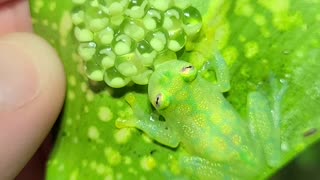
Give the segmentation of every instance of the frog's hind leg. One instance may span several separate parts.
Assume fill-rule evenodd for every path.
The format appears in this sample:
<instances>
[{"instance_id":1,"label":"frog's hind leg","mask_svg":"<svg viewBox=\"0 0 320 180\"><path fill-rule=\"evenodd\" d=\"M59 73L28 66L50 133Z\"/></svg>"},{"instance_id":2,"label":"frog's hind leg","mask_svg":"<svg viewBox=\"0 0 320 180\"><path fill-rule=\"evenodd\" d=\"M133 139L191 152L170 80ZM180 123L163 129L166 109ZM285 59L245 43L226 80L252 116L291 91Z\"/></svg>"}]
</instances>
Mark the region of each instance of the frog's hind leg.
<instances>
[{"instance_id":1,"label":"frog's hind leg","mask_svg":"<svg viewBox=\"0 0 320 180\"><path fill-rule=\"evenodd\" d=\"M278 81L271 75L270 82L272 91L271 100L269 101L266 96L263 95L259 92L253 92L249 94L247 102L248 108L249 123L251 132L256 140L263 143L260 144L264 152L267 162L270 167L275 167L279 165L281 158L281 144L280 133L281 105L282 100L288 86L286 81L282 80Z\"/></svg>"},{"instance_id":2,"label":"frog's hind leg","mask_svg":"<svg viewBox=\"0 0 320 180\"><path fill-rule=\"evenodd\" d=\"M212 179L252 179L250 178L256 176L256 172L251 170L247 168L240 163L236 162L212 162L200 157L194 156L188 157L190 156L186 156L181 158L180 163L181 166L183 171L185 171L191 175L193 180L194 179L205 179L203 180Z\"/></svg>"},{"instance_id":3,"label":"frog's hind leg","mask_svg":"<svg viewBox=\"0 0 320 180\"><path fill-rule=\"evenodd\" d=\"M189 157L188 156L186 157L181 158L180 163L181 169L192 176L192 179L224 179L226 172L223 167L222 167L218 164L211 163L211 162L205 159L198 157L195 156Z\"/></svg>"},{"instance_id":4,"label":"frog's hind leg","mask_svg":"<svg viewBox=\"0 0 320 180\"><path fill-rule=\"evenodd\" d=\"M224 59L220 53L219 52L215 52L212 58L207 61L208 62L204 64L202 68L199 72L205 79L211 79L205 76L210 76L210 71L214 71L215 73L216 84L215 85L219 92L226 92L230 90L230 77L228 68L226 63Z\"/></svg>"},{"instance_id":5,"label":"frog's hind leg","mask_svg":"<svg viewBox=\"0 0 320 180\"><path fill-rule=\"evenodd\" d=\"M262 149L266 157L267 163L271 166L276 166L280 160L280 128L274 122L272 117L271 108L269 102L265 96L258 92L253 92L249 94L247 101L248 109L248 114L250 130L252 134L255 141L261 146L258 147Z\"/></svg>"}]
</instances>

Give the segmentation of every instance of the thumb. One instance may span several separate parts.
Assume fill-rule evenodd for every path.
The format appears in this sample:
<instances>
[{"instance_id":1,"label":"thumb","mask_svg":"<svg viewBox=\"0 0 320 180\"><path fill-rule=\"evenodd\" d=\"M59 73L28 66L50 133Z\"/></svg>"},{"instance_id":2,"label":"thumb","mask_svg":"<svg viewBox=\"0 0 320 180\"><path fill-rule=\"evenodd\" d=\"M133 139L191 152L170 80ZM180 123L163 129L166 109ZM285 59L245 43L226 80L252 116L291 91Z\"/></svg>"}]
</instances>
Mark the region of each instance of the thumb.
<instances>
[{"instance_id":1,"label":"thumb","mask_svg":"<svg viewBox=\"0 0 320 180\"><path fill-rule=\"evenodd\" d=\"M51 46L42 39L33 34L25 33L14 33L3 36L0 36L0 148L0 179L13 179L25 165L35 152L50 130L62 108L65 92L65 82L64 71L57 55Z\"/></svg>"}]
</instances>

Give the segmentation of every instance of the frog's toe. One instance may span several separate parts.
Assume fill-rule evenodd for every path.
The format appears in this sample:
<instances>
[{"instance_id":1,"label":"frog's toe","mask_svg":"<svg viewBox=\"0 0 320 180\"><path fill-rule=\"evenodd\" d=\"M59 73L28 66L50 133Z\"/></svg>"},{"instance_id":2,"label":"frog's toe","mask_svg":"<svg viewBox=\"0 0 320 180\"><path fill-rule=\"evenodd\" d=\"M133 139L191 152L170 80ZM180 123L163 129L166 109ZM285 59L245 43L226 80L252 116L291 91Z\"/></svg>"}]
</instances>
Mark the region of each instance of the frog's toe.
<instances>
[{"instance_id":1,"label":"frog's toe","mask_svg":"<svg viewBox=\"0 0 320 180\"><path fill-rule=\"evenodd\" d=\"M132 127L136 127L136 122L134 120L122 119L117 119L115 122L115 126L118 128L125 128Z\"/></svg>"},{"instance_id":2,"label":"frog's toe","mask_svg":"<svg viewBox=\"0 0 320 180\"><path fill-rule=\"evenodd\" d=\"M129 93L125 95L125 99L128 104L131 105L135 104L137 100L136 99L135 95L133 93Z\"/></svg>"}]
</instances>

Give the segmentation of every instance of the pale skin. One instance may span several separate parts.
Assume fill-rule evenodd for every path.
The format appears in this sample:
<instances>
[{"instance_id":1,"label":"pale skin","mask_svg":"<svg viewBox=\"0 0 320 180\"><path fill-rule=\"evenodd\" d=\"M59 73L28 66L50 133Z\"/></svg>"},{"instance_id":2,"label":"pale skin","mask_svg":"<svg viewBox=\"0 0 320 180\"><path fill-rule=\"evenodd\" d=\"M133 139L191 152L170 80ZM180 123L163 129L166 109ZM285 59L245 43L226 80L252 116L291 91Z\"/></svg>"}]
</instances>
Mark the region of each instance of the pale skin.
<instances>
[{"instance_id":1,"label":"pale skin","mask_svg":"<svg viewBox=\"0 0 320 180\"><path fill-rule=\"evenodd\" d=\"M47 42L32 33L32 27L31 18L29 10L29 1L25 0L0 0L0 148L0 180L23 179L30 179L37 180L44 179L46 161L52 145L52 139L50 135L48 136L50 130L57 118L62 107L65 93L65 78L62 64L54 50ZM41 93L31 93L32 89ZM27 67L35 67L34 69Z\"/></svg>"},{"instance_id":2,"label":"pale skin","mask_svg":"<svg viewBox=\"0 0 320 180\"><path fill-rule=\"evenodd\" d=\"M184 61L176 60L163 63L156 68L150 79L148 90L149 100L155 109L155 113L148 107L147 98L140 94L130 93L125 98L132 108L137 118L132 120L118 120L115 125L120 128L127 127L134 127L142 130L152 138L162 144L172 148L180 146L187 151L189 156L180 158L181 168L199 178L226 178L230 177L241 178L252 178L257 177L263 168L277 166L280 160L280 129L277 121L278 117L271 113L273 109L267 98L258 92L253 92L248 95L247 103L248 115L247 120L243 120L234 108L224 97L222 93L228 91L230 88L228 68L222 57L216 52L212 59L208 61L203 71L199 71L191 64ZM217 83L212 83L201 76L202 72L214 68L217 79ZM281 99L282 93L277 93L275 99ZM160 121L156 119L161 115L166 121Z\"/></svg>"}]
</instances>

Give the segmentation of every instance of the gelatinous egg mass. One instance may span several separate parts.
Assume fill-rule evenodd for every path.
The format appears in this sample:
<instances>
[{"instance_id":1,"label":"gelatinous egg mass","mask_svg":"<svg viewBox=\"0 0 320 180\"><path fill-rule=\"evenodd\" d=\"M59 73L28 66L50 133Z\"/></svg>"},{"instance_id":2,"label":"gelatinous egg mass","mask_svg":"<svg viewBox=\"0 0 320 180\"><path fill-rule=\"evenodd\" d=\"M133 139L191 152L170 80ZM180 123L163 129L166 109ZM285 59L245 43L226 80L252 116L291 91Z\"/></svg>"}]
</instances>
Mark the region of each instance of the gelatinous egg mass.
<instances>
[{"instance_id":1,"label":"gelatinous egg mass","mask_svg":"<svg viewBox=\"0 0 320 180\"><path fill-rule=\"evenodd\" d=\"M83 60L87 77L93 81L104 81L109 86L115 88L120 88L133 83L143 85L148 84L149 78L153 71L155 64L163 61L170 60L180 51L200 33L202 25L201 13L186 0L73 0L75 7L72 13L72 19L74 26L74 37L78 42L78 46L77 50L79 55Z\"/></svg>"}]
</instances>

